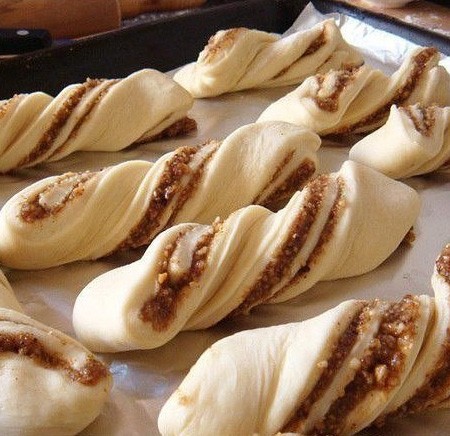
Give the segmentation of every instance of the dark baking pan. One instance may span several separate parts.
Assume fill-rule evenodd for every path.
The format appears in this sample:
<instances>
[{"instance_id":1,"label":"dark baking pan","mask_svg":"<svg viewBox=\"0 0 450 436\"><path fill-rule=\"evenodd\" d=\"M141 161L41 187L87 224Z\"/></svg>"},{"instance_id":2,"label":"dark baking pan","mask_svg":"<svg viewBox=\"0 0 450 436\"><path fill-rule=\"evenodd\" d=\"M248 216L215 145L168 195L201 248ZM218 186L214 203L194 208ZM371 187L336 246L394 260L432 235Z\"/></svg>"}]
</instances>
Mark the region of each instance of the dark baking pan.
<instances>
[{"instance_id":1,"label":"dark baking pan","mask_svg":"<svg viewBox=\"0 0 450 436\"><path fill-rule=\"evenodd\" d=\"M0 60L0 99L10 98L14 94L40 90L55 95L68 84L82 82L88 77L95 78L110 78L123 77L139 69L147 67L168 71L195 59L211 35L220 29L243 26L273 32L283 32L289 27L308 2L297 0L260 0L228 1L211 0L203 7L180 14L166 14L156 20L154 15L127 22L121 29L72 41L67 41L64 45L56 46ZM340 12L354 16L375 26L397 34L423 45L434 45L445 53L449 53L449 40L431 33L420 31L337 2L313 0L315 7L323 12Z\"/></svg>"}]
</instances>

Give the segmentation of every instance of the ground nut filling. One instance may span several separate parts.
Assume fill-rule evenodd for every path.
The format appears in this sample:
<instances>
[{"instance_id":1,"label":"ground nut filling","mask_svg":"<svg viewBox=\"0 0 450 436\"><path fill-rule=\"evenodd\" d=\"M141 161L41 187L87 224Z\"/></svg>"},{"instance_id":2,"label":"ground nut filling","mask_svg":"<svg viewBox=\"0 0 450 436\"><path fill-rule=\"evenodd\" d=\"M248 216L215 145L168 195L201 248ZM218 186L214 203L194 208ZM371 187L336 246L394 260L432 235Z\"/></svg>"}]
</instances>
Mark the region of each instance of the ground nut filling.
<instances>
[{"instance_id":1,"label":"ground nut filling","mask_svg":"<svg viewBox=\"0 0 450 436\"><path fill-rule=\"evenodd\" d=\"M355 123L336 130L333 134L345 134L350 133L364 127L373 125L387 118L392 105L402 106L411 95L417 86L425 71L428 63L436 54L437 50L434 48L429 48L421 50L413 59L414 64L411 72L409 76L402 86L399 88L391 99L371 114Z\"/></svg>"},{"instance_id":2,"label":"ground nut filling","mask_svg":"<svg viewBox=\"0 0 450 436\"><path fill-rule=\"evenodd\" d=\"M235 42L241 33L248 32L248 30L244 28L235 28L222 31L218 34L211 36L205 49L200 53L199 60L204 63L212 63L217 55L232 48Z\"/></svg>"},{"instance_id":3,"label":"ground nut filling","mask_svg":"<svg viewBox=\"0 0 450 436\"><path fill-rule=\"evenodd\" d=\"M345 70L335 71L329 73L325 75L317 75L316 78L319 87L316 94L313 98L317 106L322 110L329 112L336 112L339 108L339 97L345 89L348 86L355 80L355 76L361 67L354 67ZM330 78L334 79L333 87L329 87L329 83Z\"/></svg>"},{"instance_id":4,"label":"ground nut filling","mask_svg":"<svg viewBox=\"0 0 450 436\"><path fill-rule=\"evenodd\" d=\"M181 147L176 152L165 164L165 169L160 177L159 184L154 190L146 210L140 221L130 232L127 238L119 244L113 252L119 251L129 248L135 248L149 243L153 238L158 229L162 226L166 227L170 226L185 203L192 196L199 184L203 175L205 167L219 147L220 143L212 142L216 145L204 156L202 161L194 171L189 165L196 154L205 146L211 144L210 142L200 147ZM176 201L172 208L172 212L165 223L161 222L164 213L173 201ZM188 176L188 182L183 181L184 176Z\"/></svg>"},{"instance_id":5,"label":"ground nut filling","mask_svg":"<svg viewBox=\"0 0 450 436\"><path fill-rule=\"evenodd\" d=\"M346 207L345 194L345 181L340 177L337 178L338 187L338 191L326 223L323 228L317 243L307 260L304 266L296 272L296 273L285 286L278 291L272 298L276 299L286 291L286 289L290 288L302 280L308 275L313 265L320 261L320 258L326 246L333 236L334 231L341 216ZM327 176L319 176L323 178Z\"/></svg>"},{"instance_id":6,"label":"ground nut filling","mask_svg":"<svg viewBox=\"0 0 450 436\"><path fill-rule=\"evenodd\" d=\"M370 319L367 316L367 309L371 307L366 302L356 313L351 321L330 352L327 360L318 363L318 365L323 371L318 381L310 393L295 412L293 416L283 428L280 432L285 433L302 431L301 426L302 422L306 419L311 409L316 402L321 399L331 384L336 374L341 367L351 351L356 342L359 332Z\"/></svg>"},{"instance_id":7,"label":"ground nut filling","mask_svg":"<svg viewBox=\"0 0 450 436\"><path fill-rule=\"evenodd\" d=\"M355 375L354 379L345 388L344 395L334 402L329 409L322 422L316 425L313 434L323 435L338 434L342 433L346 424L346 418L366 397L372 391L384 391L388 392L399 385L407 358L416 336L416 324L420 314L420 304L417 298L407 295L399 302L390 304L383 314L379 330L360 360L360 368Z\"/></svg>"},{"instance_id":8,"label":"ground nut filling","mask_svg":"<svg viewBox=\"0 0 450 436\"><path fill-rule=\"evenodd\" d=\"M155 141L161 139L171 138L187 134L197 129L197 122L193 119L186 116L176 121L172 124L159 133L153 136L140 140L138 139L134 144L146 143L151 141Z\"/></svg>"},{"instance_id":9,"label":"ground nut filling","mask_svg":"<svg viewBox=\"0 0 450 436\"><path fill-rule=\"evenodd\" d=\"M449 284L450 284L450 244L447 244L445 248L443 250L436 262L436 269L439 275Z\"/></svg>"},{"instance_id":10,"label":"ground nut filling","mask_svg":"<svg viewBox=\"0 0 450 436\"><path fill-rule=\"evenodd\" d=\"M72 362L66 359L58 353L48 350L42 342L31 333L0 333L0 353L12 353L28 357L37 365L48 369L59 370L65 373L68 378L73 381L88 386L95 386L103 379L108 376L108 370L106 366L92 355L88 355L85 364L79 369L74 368Z\"/></svg>"},{"instance_id":11,"label":"ground nut filling","mask_svg":"<svg viewBox=\"0 0 450 436\"><path fill-rule=\"evenodd\" d=\"M21 99L26 98L26 95L20 94L16 94L11 98L2 102L0 102L0 120L7 114L11 106L13 106L17 101Z\"/></svg>"},{"instance_id":12,"label":"ground nut filling","mask_svg":"<svg viewBox=\"0 0 450 436\"><path fill-rule=\"evenodd\" d=\"M412 121L417 132L427 137L431 136L436 121L435 117L436 111L436 107L425 107L419 104L417 105L400 108L399 110L407 115Z\"/></svg>"},{"instance_id":13,"label":"ground nut filling","mask_svg":"<svg viewBox=\"0 0 450 436\"><path fill-rule=\"evenodd\" d=\"M75 199L83 195L86 183L99 173L86 171L82 173L74 173L70 172L58 177L56 181L48 185L40 192L29 198L20 205L19 217L23 221L31 224L39 220L54 216L63 210L66 205ZM46 201L49 197L52 201Z\"/></svg>"},{"instance_id":14,"label":"ground nut filling","mask_svg":"<svg viewBox=\"0 0 450 436\"><path fill-rule=\"evenodd\" d=\"M309 159L305 159L300 166L290 173L281 184L272 191L269 195L262 199L260 193L252 202L252 204L258 204L267 208L284 200L291 197L293 193L303 188L316 171L315 163ZM279 178L284 168L293 158L294 152L290 152L276 169L268 184L260 191L263 193L268 190L273 186L275 181Z\"/></svg>"},{"instance_id":15,"label":"ground nut filling","mask_svg":"<svg viewBox=\"0 0 450 436\"><path fill-rule=\"evenodd\" d=\"M163 258L159 264L159 271L155 283L155 295L147 300L141 308L139 314L139 320L150 323L154 330L160 332L167 330L174 318L176 318L178 305L187 297L189 292L192 287L200 278L206 268L208 255L215 235L219 232L222 227L222 221L217 219L210 227L208 231L201 236L197 243L193 254L190 269L181 277L177 277L176 281L170 277L169 266L170 260L177 246L178 241L183 237L185 233L180 233L175 241L166 247L163 254Z\"/></svg>"},{"instance_id":16,"label":"ground nut filling","mask_svg":"<svg viewBox=\"0 0 450 436\"><path fill-rule=\"evenodd\" d=\"M73 89L62 105L58 109L54 114L50 125L44 133L38 143L28 155L18 163L17 167L22 167L34 162L41 156L50 150L59 134L69 118L77 106L88 92L100 84L103 80L95 80L89 79L89 80Z\"/></svg>"},{"instance_id":17,"label":"ground nut filling","mask_svg":"<svg viewBox=\"0 0 450 436\"><path fill-rule=\"evenodd\" d=\"M280 246L270 261L263 270L254 284L248 291L245 300L228 316L235 316L243 313L247 313L256 305L266 300L272 296L272 289L285 277L290 273L291 265L307 239L310 230L321 208L324 194L329 182L329 176L320 176L308 186L308 190L301 209L291 226L284 243Z\"/></svg>"}]
</instances>

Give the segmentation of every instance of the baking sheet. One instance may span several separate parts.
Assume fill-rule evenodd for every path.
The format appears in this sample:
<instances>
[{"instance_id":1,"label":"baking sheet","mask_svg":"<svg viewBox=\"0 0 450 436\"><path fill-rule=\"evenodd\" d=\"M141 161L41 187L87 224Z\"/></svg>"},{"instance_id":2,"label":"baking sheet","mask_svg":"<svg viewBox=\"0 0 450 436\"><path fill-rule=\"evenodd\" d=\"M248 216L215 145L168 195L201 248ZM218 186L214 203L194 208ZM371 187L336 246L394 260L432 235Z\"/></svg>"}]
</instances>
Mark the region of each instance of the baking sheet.
<instances>
[{"instance_id":1,"label":"baking sheet","mask_svg":"<svg viewBox=\"0 0 450 436\"><path fill-rule=\"evenodd\" d=\"M316 315L349 298L378 298L396 299L407 293L432 293L430 279L435 258L445 243L450 242L449 205L450 175L434 174L410 179L406 182L419 191L422 201L422 210L415 229L417 238L413 247L401 246L387 261L374 271L360 277L330 282L320 282L306 293L286 303L256 308L251 315L222 323L206 331L181 333L167 345L155 350L100 355L110 365L114 378L114 386L111 397L98 419L81 433L85 435L158 435L156 422L160 408L204 350L218 339L240 330L302 320ZM241 92L207 100L197 100L191 113L200 126L196 135L146 145L117 153L77 153L61 161L18 172L14 175L0 177L0 206L16 192L40 178L65 172L98 168L131 159L153 160L165 152L182 145L200 143L210 138L223 138L241 125L255 121L259 115L268 105L288 92L291 88ZM71 314L77 294L94 277L112 268L136 259L142 254L143 249L95 262L79 262L42 271L5 271L19 299L23 303L26 313L38 320L72 335ZM392 36L382 35L349 17L338 17L345 37L352 35L352 41L365 46L367 61L390 72L397 67L409 44ZM437 411L392 423L380 430L367 431L363 434L445 435L450 424L450 411ZM319 151L320 173L337 170L348 155L348 148L324 147ZM309 6L294 24L295 28L305 28L324 18Z\"/></svg>"}]
</instances>

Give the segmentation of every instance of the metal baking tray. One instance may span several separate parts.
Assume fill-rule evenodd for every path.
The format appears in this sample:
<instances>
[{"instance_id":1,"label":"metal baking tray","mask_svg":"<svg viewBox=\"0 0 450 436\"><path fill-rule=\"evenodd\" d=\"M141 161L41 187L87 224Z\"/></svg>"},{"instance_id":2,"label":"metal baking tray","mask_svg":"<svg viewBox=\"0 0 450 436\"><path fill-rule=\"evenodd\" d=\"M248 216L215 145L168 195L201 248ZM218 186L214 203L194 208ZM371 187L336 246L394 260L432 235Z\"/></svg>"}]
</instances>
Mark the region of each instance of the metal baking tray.
<instances>
[{"instance_id":1,"label":"metal baking tray","mask_svg":"<svg viewBox=\"0 0 450 436\"><path fill-rule=\"evenodd\" d=\"M88 77L95 78L110 78L123 77L134 71L148 67L164 71L168 71L195 59L211 35L218 30L240 26L281 33L289 27L309 1L302 0L257 0L231 1L209 0L204 7L190 10L185 13L162 14L159 18L153 14L148 14L135 20L127 20L121 29L65 42L64 44L12 57L0 59L0 99L7 99L17 93L42 91L55 95L64 87L70 84L82 82ZM404 24L339 2L318 0L311 3L321 12L341 12L352 16L422 45L434 45L446 54L450 54L450 42L448 38L409 26Z\"/></svg>"}]
</instances>

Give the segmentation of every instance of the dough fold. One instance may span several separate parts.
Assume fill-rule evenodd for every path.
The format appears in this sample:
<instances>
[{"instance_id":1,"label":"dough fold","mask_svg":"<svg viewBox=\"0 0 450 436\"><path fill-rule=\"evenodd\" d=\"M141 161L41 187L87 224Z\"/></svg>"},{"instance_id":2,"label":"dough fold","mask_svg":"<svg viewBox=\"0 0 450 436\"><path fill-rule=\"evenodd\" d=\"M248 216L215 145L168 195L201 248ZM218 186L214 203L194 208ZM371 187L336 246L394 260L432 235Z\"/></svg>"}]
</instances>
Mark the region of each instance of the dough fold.
<instances>
[{"instance_id":1,"label":"dough fold","mask_svg":"<svg viewBox=\"0 0 450 436\"><path fill-rule=\"evenodd\" d=\"M260 206L248 206L235 212L222 222L219 218L211 225L187 223L175 226L161 233L148 248L141 259L131 264L109 271L90 282L79 295L74 306L73 323L77 337L92 350L108 352L156 348L166 343L182 330L205 329L225 318L247 313L256 305L286 301L309 289L320 280L330 280L362 274L375 268L393 252L411 228L419 212L419 197L414 190L369 168L347 160L339 172L319 176L294 195L286 206L276 213Z\"/></svg>"},{"instance_id":2,"label":"dough fold","mask_svg":"<svg viewBox=\"0 0 450 436\"><path fill-rule=\"evenodd\" d=\"M163 407L159 415L158 426L162 435L268 435L280 434L345 435L354 434L371 425L381 426L389 419L440 407L448 407L450 395L450 363L448 358L450 335L450 244L436 260L432 281L435 297L407 295L398 302L349 300L314 318L301 322L241 332L221 340L205 351Z\"/></svg>"},{"instance_id":3,"label":"dough fold","mask_svg":"<svg viewBox=\"0 0 450 436\"><path fill-rule=\"evenodd\" d=\"M403 179L439 170L447 172L450 167L450 107L425 106L417 104L403 107L392 106L386 124L361 140L352 147L349 154L350 159L367 165L395 179Z\"/></svg>"}]
</instances>

